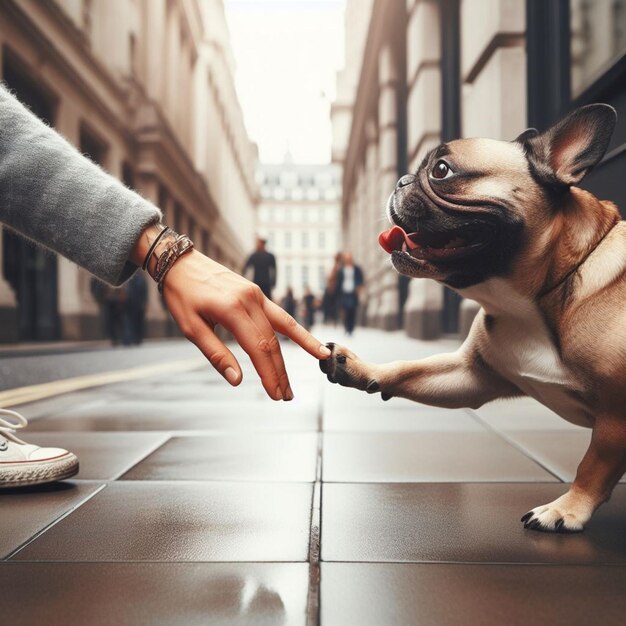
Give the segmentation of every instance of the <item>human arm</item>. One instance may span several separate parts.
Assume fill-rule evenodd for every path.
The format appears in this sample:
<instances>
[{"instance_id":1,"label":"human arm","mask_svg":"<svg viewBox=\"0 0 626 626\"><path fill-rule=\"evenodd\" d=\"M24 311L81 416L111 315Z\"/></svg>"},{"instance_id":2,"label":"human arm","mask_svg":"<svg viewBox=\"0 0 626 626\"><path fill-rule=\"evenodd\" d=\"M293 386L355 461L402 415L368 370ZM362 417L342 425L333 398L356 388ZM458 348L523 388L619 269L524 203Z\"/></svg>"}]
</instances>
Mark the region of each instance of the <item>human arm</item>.
<instances>
[{"instance_id":1,"label":"human arm","mask_svg":"<svg viewBox=\"0 0 626 626\"><path fill-rule=\"evenodd\" d=\"M140 234L147 226L160 220L161 214L157 208L84 157L54 130L37 118L0 84L0 222L23 235L59 253L80 265L99 278L113 285L120 285L138 268L128 261L131 250Z\"/></svg>"},{"instance_id":2,"label":"human arm","mask_svg":"<svg viewBox=\"0 0 626 626\"><path fill-rule=\"evenodd\" d=\"M154 238L161 230L156 224L162 215L159 209L127 188L83 156L57 133L33 115L0 85L0 221L29 238L65 256L109 284L120 285L141 265ZM185 335L196 344L228 381L235 385L242 380L241 370L234 356L211 330L217 322L230 330L250 356L269 395L274 399L290 398L289 383L274 329L287 335L317 358L327 356L321 344L276 305L264 299L256 286L197 252L193 251L179 260L166 277L164 295L166 303Z\"/></svg>"}]
</instances>

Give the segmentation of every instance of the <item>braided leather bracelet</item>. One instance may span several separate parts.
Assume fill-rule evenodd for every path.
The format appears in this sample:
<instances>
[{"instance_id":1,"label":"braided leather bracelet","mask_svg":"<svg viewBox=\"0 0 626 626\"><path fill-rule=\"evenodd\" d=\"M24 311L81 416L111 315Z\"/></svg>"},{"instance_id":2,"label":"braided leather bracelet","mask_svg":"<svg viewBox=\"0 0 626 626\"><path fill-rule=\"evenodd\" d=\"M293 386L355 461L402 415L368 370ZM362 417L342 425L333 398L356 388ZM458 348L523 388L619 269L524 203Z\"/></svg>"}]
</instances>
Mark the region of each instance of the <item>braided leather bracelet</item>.
<instances>
[{"instance_id":1,"label":"braided leather bracelet","mask_svg":"<svg viewBox=\"0 0 626 626\"><path fill-rule=\"evenodd\" d=\"M156 265L154 279L158 286L159 293L162 293L164 280L167 274L179 258L192 249L194 245L190 238L186 235L177 235L176 239L168 245L159 257Z\"/></svg>"}]
</instances>

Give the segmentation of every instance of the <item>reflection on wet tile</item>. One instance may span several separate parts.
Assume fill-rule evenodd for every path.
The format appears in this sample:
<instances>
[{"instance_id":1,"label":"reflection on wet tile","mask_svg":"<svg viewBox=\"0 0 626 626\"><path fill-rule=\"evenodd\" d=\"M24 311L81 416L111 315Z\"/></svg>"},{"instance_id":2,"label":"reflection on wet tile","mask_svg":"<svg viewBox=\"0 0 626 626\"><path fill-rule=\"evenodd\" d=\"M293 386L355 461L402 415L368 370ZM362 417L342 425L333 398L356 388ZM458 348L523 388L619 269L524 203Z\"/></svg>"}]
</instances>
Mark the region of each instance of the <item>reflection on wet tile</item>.
<instances>
[{"instance_id":1,"label":"reflection on wet tile","mask_svg":"<svg viewBox=\"0 0 626 626\"><path fill-rule=\"evenodd\" d=\"M168 439L169 435L147 433L46 433L33 432L28 438L28 442L34 444L42 446L61 447L69 450L78 456L80 464L80 471L76 478L91 480L112 480L142 459L159 445Z\"/></svg>"},{"instance_id":2,"label":"reflection on wet tile","mask_svg":"<svg viewBox=\"0 0 626 626\"><path fill-rule=\"evenodd\" d=\"M555 478L534 462L498 436L490 432L439 433L435 432L401 433L325 433L323 449L323 481L339 482L426 482L430 481L465 482L495 481L499 482L526 481L555 482Z\"/></svg>"},{"instance_id":3,"label":"reflection on wet tile","mask_svg":"<svg viewBox=\"0 0 626 626\"><path fill-rule=\"evenodd\" d=\"M571 535L558 535L525 530L519 520L524 513L535 506L552 501L566 491L566 485L560 484L443 484L364 484L358 485L324 484L322 504L322 558L327 561L450 561L473 562L562 563L626 563L626 485L617 487L610 502L600 508L584 532Z\"/></svg>"},{"instance_id":4,"label":"reflection on wet tile","mask_svg":"<svg viewBox=\"0 0 626 626\"><path fill-rule=\"evenodd\" d=\"M626 568L621 566L565 566L434 564L357 564L327 563L322 565L321 590L321 625L328 626L339 624L357 624L361 626L404 626L410 624L478 624L485 626L544 624L566 624L570 626L587 626L591 624L623 624L626 611Z\"/></svg>"},{"instance_id":5,"label":"reflection on wet tile","mask_svg":"<svg viewBox=\"0 0 626 626\"><path fill-rule=\"evenodd\" d=\"M465 410L454 410L426 407L415 404L410 406L393 407L381 401L379 406L366 406L355 408L342 407L338 410L327 410L324 415L324 431L374 432L447 431L472 431L476 432L485 431L484 427Z\"/></svg>"},{"instance_id":6,"label":"reflection on wet tile","mask_svg":"<svg viewBox=\"0 0 626 626\"><path fill-rule=\"evenodd\" d=\"M159 483L144 481L110 483L104 490L78 510L64 519L16 555L17 560L136 561L306 561L308 554L312 485L285 483Z\"/></svg>"},{"instance_id":7,"label":"reflection on wet tile","mask_svg":"<svg viewBox=\"0 0 626 626\"><path fill-rule=\"evenodd\" d=\"M496 429L504 431L519 430L586 430L565 420L549 409L532 398L519 398L516 399L492 402L474 411L480 418Z\"/></svg>"},{"instance_id":8,"label":"reflection on wet tile","mask_svg":"<svg viewBox=\"0 0 626 626\"><path fill-rule=\"evenodd\" d=\"M5 562L0 565L0 585L12 592L3 594L2 611L5 616L11 616L11 624L45 624L49 626L87 625L92 626L108 626L112 624L182 624L189 626L208 624L270 626L279 625L305 626L308 580L308 564L192 563L31 563Z\"/></svg>"},{"instance_id":9,"label":"reflection on wet tile","mask_svg":"<svg viewBox=\"0 0 626 626\"><path fill-rule=\"evenodd\" d=\"M101 486L97 484L89 484L68 481L61 483L25 488L0 490L0 558L4 558L38 532L46 527L64 514L80 504Z\"/></svg>"},{"instance_id":10,"label":"reflection on wet tile","mask_svg":"<svg viewBox=\"0 0 626 626\"><path fill-rule=\"evenodd\" d=\"M319 410L316 402L306 400L281 403L269 401L263 402L235 402L219 400L211 401L193 401L166 403L144 399L113 402L106 405L92 406L57 416L41 418L29 424L29 431L179 431L183 430L238 431L295 431L316 430Z\"/></svg>"},{"instance_id":11,"label":"reflection on wet tile","mask_svg":"<svg viewBox=\"0 0 626 626\"><path fill-rule=\"evenodd\" d=\"M251 435L187 437L174 438L128 472L123 478L129 480L236 480L314 482L316 473L317 449L317 433L256 433Z\"/></svg>"}]
</instances>

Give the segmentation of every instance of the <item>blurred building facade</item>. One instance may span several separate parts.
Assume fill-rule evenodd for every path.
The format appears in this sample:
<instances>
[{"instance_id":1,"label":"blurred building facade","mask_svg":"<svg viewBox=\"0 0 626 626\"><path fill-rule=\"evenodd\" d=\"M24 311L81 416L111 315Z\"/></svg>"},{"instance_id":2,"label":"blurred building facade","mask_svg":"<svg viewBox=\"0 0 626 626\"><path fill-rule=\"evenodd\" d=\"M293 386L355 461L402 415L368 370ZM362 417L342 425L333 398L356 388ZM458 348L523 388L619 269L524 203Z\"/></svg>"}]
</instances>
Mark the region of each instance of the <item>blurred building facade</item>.
<instances>
[{"instance_id":1,"label":"blurred building facade","mask_svg":"<svg viewBox=\"0 0 626 626\"><path fill-rule=\"evenodd\" d=\"M336 254L341 249L340 232L340 219L341 170L336 164L294 164L289 157L281 164L261 164L257 172L257 181L260 187L261 198L258 210L257 229L258 235L267 239L267 249L277 257L277 283L274 291L277 302L283 298L288 288L292 288L296 298L300 298L307 286L315 296L321 297Z\"/></svg>"},{"instance_id":2,"label":"blurred building facade","mask_svg":"<svg viewBox=\"0 0 626 626\"><path fill-rule=\"evenodd\" d=\"M614 105L622 115L607 156L583 184L604 199L611 199L626 208L626 189L618 184L626 162L626 0L376 0L363 4L358 0L346 0L346 65L350 56L349 47L362 50L361 60L338 74L337 101L331 114L335 139L332 158L343 166L342 226L345 245L365 267L366 286L362 323L389 329L404 327L412 337L431 338L447 333L465 333L477 309L476 303L461 300L455 293L428 279L408 280L392 271L386 254L377 247L377 234L386 227L385 204L399 176L416 170L424 155L437 144L463 136L484 136L511 141L528 126L543 129L572 107L600 100ZM362 10L367 3L369 18L347 19Z\"/></svg>"},{"instance_id":3,"label":"blurred building facade","mask_svg":"<svg viewBox=\"0 0 626 626\"><path fill-rule=\"evenodd\" d=\"M230 267L240 267L254 237L254 209L259 196L254 177L257 153L246 132L233 81L233 63L222 0L5 0L0 8L0 78L38 115L46 120L85 154L163 209L167 224L191 236L197 248ZM96 338L100 335L99 310L90 292L90 277L75 265L40 250L5 229L1 237L0 308L0 341ZM151 291L148 312L148 334L165 334L168 321L156 290Z\"/></svg>"}]
</instances>

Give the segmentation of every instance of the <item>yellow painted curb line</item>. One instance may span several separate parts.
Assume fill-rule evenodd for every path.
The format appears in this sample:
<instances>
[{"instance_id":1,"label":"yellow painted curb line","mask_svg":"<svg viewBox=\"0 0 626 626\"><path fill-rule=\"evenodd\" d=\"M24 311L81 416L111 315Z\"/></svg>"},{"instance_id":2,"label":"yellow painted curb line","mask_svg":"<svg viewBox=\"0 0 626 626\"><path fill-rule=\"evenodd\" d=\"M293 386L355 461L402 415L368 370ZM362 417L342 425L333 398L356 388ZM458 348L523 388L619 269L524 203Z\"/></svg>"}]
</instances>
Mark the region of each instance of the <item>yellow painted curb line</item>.
<instances>
[{"instance_id":1,"label":"yellow painted curb line","mask_svg":"<svg viewBox=\"0 0 626 626\"><path fill-rule=\"evenodd\" d=\"M28 403L71 392L121 382L129 381L166 373L170 374L198 369L207 363L204 358L193 358L155 365L143 366L128 369L76 377L45 383L26 386L0 392L0 407L8 407Z\"/></svg>"}]
</instances>

